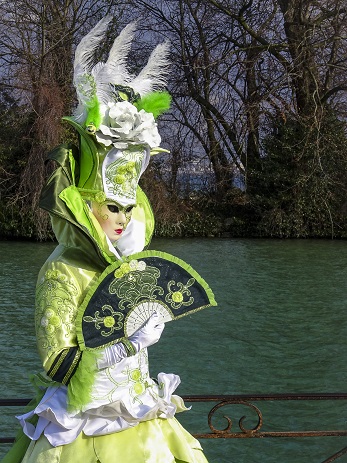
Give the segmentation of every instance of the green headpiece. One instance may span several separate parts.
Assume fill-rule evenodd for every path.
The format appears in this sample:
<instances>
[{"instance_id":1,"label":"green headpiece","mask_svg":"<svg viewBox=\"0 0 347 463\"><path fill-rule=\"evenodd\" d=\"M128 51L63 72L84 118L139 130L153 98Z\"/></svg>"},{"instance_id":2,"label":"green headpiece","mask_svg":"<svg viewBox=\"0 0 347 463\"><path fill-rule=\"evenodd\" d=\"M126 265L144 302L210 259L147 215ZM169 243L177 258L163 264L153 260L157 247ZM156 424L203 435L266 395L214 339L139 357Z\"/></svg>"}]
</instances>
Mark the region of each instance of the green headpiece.
<instances>
[{"instance_id":1,"label":"green headpiece","mask_svg":"<svg viewBox=\"0 0 347 463\"><path fill-rule=\"evenodd\" d=\"M166 91L157 91L165 85L165 77L168 71L168 43L159 44L151 54L147 64L136 77L127 72L126 62L135 30L135 22L126 26L115 40L105 63L95 63L94 56L97 48L103 40L112 17L106 16L81 41L76 49L74 67L74 81L79 103L71 121L81 135L80 176L78 186L83 197L101 202L107 198L123 205L134 204L136 200L136 191L140 176L148 166L150 155L163 150L158 149L161 141L155 118L170 107L171 98Z\"/></svg>"}]
</instances>

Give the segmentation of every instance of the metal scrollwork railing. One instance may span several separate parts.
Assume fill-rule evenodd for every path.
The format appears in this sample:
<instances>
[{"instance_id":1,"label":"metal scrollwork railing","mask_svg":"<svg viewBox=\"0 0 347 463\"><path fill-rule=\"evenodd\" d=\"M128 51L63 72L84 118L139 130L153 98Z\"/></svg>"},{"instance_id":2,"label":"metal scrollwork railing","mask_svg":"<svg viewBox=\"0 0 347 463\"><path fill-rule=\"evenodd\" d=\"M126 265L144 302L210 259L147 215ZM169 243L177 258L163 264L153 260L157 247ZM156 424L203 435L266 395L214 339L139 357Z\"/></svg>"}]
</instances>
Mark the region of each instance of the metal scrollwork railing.
<instances>
[{"instance_id":1,"label":"metal scrollwork railing","mask_svg":"<svg viewBox=\"0 0 347 463\"><path fill-rule=\"evenodd\" d=\"M259 431L262 426L263 422L262 414L259 408L252 404L245 401L239 400L227 401L229 400L224 400L220 402L213 407L208 414L208 420L209 426L212 432L220 437L236 438L237 437L253 437L253 435ZM239 420L239 427L241 432L236 433L232 432L233 421L229 417L224 415L224 417L227 421L227 427L221 430L214 427L212 423L213 418L216 412L223 407L228 405L242 405L247 407L255 411L258 417L258 421L255 427L248 429L244 425L244 421L246 418L246 416L242 416Z\"/></svg>"},{"instance_id":2,"label":"metal scrollwork railing","mask_svg":"<svg viewBox=\"0 0 347 463\"><path fill-rule=\"evenodd\" d=\"M184 396L185 402L213 402L215 403L208 413L208 425L211 432L205 433L194 433L194 436L199 439L224 438L276 438L284 437L288 438L319 437L347 437L347 429L321 430L312 430L298 431L294 430L282 431L266 431L262 429L265 420L259 407L253 403L283 401L283 402L294 401L347 401L347 393L313 393L309 394L284 394L262 395L232 395L210 396ZM218 412L228 406L234 406L236 405L247 408L255 417L256 422L254 426L250 427L246 426L245 422L247 418L243 413L238 422L238 429L234 429L234 421L228 416L224 415L223 417L226 421L226 426L221 429L216 427L213 422ZM338 460L342 456L347 455L347 446L333 455L325 459L322 463L331 463Z\"/></svg>"},{"instance_id":3,"label":"metal scrollwork railing","mask_svg":"<svg viewBox=\"0 0 347 463\"><path fill-rule=\"evenodd\" d=\"M299 431L261 431L264 421L262 413L258 407L253 402L295 401L332 401L343 400L347 401L347 393L316 393L312 394L285 394L263 395L233 395L211 396L184 396L185 401L190 402L214 402L216 403L208 413L208 423L211 433L195 434L200 438L221 438L282 437L308 437L331 436L347 436L347 429L339 430L321 430ZM217 411L229 405L241 405L256 413L257 421L256 425L252 428L248 429L244 424L247 416L242 416L239 420L239 431L233 431L233 421L229 416L224 416L227 422L226 428L222 429L217 429L212 423Z\"/></svg>"},{"instance_id":4,"label":"metal scrollwork railing","mask_svg":"<svg viewBox=\"0 0 347 463\"><path fill-rule=\"evenodd\" d=\"M187 402L212 403L213 405L208 414L208 425L210 432L204 433L199 433L193 432L194 436L199 439L238 438L272 438L281 437L292 438L315 437L333 437L342 436L347 437L347 429L321 430L309 430L301 431L293 430L283 431L263 430L264 418L258 404L260 402L273 402L280 401L284 402L295 401L314 401L318 402L323 401L327 402L334 401L347 401L347 393L307 393L305 394L241 395L193 396L183 396L183 399ZM238 421L238 429L234 426L234 422L228 415L223 415L224 423L221 429L212 423L220 419L219 412L231 406L237 406L248 409L246 410L252 414L252 420L256 423L252 426L246 426L245 422L248 421L248 416L242 414ZM25 399L0 399L0 407L11 406L24 406L28 404L29 400ZM331 463L338 460L342 456L347 455L347 447L346 447L319 463ZM15 439L8 437L0 437L0 443L11 443Z\"/></svg>"}]
</instances>

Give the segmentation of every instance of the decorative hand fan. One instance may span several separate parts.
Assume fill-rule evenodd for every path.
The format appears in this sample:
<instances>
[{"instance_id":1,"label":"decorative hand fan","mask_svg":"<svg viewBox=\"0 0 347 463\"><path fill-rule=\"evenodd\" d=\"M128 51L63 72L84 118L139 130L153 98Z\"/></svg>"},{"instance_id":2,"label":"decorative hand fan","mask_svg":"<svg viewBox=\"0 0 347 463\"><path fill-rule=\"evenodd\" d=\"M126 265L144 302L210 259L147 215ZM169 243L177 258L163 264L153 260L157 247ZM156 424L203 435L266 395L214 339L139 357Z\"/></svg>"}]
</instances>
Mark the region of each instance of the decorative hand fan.
<instances>
[{"instance_id":1,"label":"decorative hand fan","mask_svg":"<svg viewBox=\"0 0 347 463\"><path fill-rule=\"evenodd\" d=\"M145 251L128 257L122 262L117 262L107 267L89 291L80 308L77 316L76 323L78 341L81 349L92 349L118 342L125 337L129 337L145 323L155 311L160 317L161 321L166 322L177 319L207 307L217 306L212 291L202 277L192 268L182 260L169 254L156 251Z\"/></svg>"}]
</instances>

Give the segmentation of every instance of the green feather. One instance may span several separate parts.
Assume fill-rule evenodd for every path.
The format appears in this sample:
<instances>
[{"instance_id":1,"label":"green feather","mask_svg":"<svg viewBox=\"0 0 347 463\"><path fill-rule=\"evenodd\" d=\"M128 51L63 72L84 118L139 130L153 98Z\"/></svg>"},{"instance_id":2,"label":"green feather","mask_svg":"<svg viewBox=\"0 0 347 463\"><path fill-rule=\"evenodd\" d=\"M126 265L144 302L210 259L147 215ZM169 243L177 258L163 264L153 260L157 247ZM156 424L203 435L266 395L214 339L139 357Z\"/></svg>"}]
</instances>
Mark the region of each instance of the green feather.
<instances>
[{"instance_id":1,"label":"green feather","mask_svg":"<svg viewBox=\"0 0 347 463\"><path fill-rule=\"evenodd\" d=\"M88 125L92 124L98 129L101 123L102 119L100 112L100 104L96 95L95 94L88 105L89 107L87 118L85 122L85 126L87 127Z\"/></svg>"},{"instance_id":2,"label":"green feather","mask_svg":"<svg viewBox=\"0 0 347 463\"><path fill-rule=\"evenodd\" d=\"M82 354L81 360L74 375L72 377L68 386L68 411L75 411L82 410L84 406L92 400L92 391L97 372L97 360L103 353L99 350L89 351L85 350Z\"/></svg>"},{"instance_id":3,"label":"green feather","mask_svg":"<svg viewBox=\"0 0 347 463\"><path fill-rule=\"evenodd\" d=\"M171 102L171 95L167 92L161 92L152 92L145 95L139 100L134 103L139 112L142 109L149 113L153 114L154 118L156 118L160 115L165 112L170 108Z\"/></svg>"}]
</instances>

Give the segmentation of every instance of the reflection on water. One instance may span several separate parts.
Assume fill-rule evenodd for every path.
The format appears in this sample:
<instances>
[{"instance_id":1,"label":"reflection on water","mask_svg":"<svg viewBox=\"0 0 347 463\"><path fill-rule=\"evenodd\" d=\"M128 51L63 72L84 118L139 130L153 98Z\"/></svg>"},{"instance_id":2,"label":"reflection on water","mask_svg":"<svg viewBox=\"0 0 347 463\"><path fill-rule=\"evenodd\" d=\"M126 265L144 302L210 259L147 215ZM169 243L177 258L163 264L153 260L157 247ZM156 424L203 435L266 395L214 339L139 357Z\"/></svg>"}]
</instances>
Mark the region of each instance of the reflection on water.
<instances>
[{"instance_id":1,"label":"reflection on water","mask_svg":"<svg viewBox=\"0 0 347 463\"><path fill-rule=\"evenodd\" d=\"M198 239L186 240L156 240L152 244L152 248L171 253L189 262L207 281L214 291L218 305L167 325L160 343L150 349L152 375L160 371L178 373L181 377L182 383L178 391L181 395L318 392L344 392L346 382L347 334L346 287L347 243L342 241L300 241ZM33 393L27 376L41 367L36 352L33 325L34 286L39 268L53 249L55 244L0 242L0 305L1 309L0 358L2 377L1 397L30 397ZM203 445L211 463L265 463L320 462L346 445L342 438L293 440L277 439L262 440L248 439L204 441ZM266 429L282 430L339 429L346 427L347 406L340 403L333 405L300 403L261 404ZM206 430L206 408L194 403L193 410L179 416L180 421L193 432ZM13 409L0 420L0 436L14 434ZM223 428L226 424L222 418L217 427ZM249 427L254 426L251 413Z\"/></svg>"}]
</instances>

